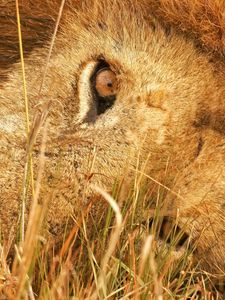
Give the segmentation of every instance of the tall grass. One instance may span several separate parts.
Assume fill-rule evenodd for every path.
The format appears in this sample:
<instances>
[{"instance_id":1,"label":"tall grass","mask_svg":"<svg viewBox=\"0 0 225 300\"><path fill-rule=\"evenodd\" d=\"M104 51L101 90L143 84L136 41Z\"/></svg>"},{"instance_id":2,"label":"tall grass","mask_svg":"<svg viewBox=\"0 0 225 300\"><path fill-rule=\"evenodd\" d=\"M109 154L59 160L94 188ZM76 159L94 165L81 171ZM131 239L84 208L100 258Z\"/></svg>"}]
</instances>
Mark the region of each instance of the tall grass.
<instances>
[{"instance_id":1,"label":"tall grass","mask_svg":"<svg viewBox=\"0 0 225 300\"><path fill-rule=\"evenodd\" d=\"M34 214L27 229L36 241L32 251L29 239L22 249L22 254L19 246L14 245L16 248L13 266L9 266L2 247L1 248L0 283L0 294L3 299L19 299L222 299L222 291L216 288L208 275L195 268L192 261L192 250L188 248L188 243L182 246L178 246L180 231L175 235L176 225L171 227L164 239L160 241L159 233L162 219L159 215L155 215L153 221L147 219L141 220L137 211L133 212L133 205L138 196L138 203L144 203L143 198L145 194L142 190L145 186L141 187L137 195L133 184L130 188L132 192L124 205L120 209L118 205L120 190L114 189L113 195L109 195L97 187L93 187L97 193L102 194L102 201L108 202L108 207L97 220L92 209L87 209L82 218L76 222L71 230L65 229L65 237L59 246L52 244L41 236L40 225ZM94 222L94 226L90 227L89 222ZM40 216L39 211L36 216ZM170 243L165 242L170 239Z\"/></svg>"}]
</instances>

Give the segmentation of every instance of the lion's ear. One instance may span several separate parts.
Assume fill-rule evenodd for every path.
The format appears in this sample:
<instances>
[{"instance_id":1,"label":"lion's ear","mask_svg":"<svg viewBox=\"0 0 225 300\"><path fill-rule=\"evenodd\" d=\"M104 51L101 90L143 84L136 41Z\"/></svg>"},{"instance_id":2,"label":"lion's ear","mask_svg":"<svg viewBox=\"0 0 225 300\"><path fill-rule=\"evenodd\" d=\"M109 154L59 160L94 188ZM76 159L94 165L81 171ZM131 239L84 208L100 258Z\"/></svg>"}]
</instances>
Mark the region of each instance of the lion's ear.
<instances>
[{"instance_id":1,"label":"lion's ear","mask_svg":"<svg viewBox=\"0 0 225 300\"><path fill-rule=\"evenodd\" d=\"M145 1L151 8L153 14L162 22L167 25L171 25L180 30L186 33L197 41L201 46L210 51L214 51L224 56L225 56L225 0L161 0L157 1L153 0Z\"/></svg>"}]
</instances>

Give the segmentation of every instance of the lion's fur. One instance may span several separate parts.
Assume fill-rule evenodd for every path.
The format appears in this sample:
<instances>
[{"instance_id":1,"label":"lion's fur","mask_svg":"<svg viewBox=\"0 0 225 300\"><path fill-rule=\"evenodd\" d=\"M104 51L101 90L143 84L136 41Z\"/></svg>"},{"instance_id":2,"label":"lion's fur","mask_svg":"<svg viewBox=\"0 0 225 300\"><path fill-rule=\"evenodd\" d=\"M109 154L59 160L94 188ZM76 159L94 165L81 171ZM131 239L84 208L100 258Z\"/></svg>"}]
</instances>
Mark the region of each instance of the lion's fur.
<instances>
[{"instance_id":1,"label":"lion's fur","mask_svg":"<svg viewBox=\"0 0 225 300\"><path fill-rule=\"evenodd\" d=\"M151 1L153 6L154 14L161 19L167 24L169 24L184 32L189 35L193 38L197 40L200 45L212 51L216 51L223 56L225 55L225 4L224 0L212 0L214 1L206 0L193 0L195 1L187 0L182 1L178 0L161 0L157 1Z\"/></svg>"},{"instance_id":2,"label":"lion's fur","mask_svg":"<svg viewBox=\"0 0 225 300\"><path fill-rule=\"evenodd\" d=\"M61 226L72 213L76 216L83 204L83 189L87 192L85 200L89 198L91 194L87 187L87 181L92 151L96 151L95 163L91 170L91 181L110 189L116 177L123 174L125 167L130 166L127 178L132 177L136 166L135 155L140 150L140 162L145 162L147 156L151 153L146 171L159 181L165 182L174 192L167 195L167 214L174 217L179 208L180 223L197 243L196 256L204 268L215 273L225 272L224 200L225 196L225 115L224 18L223 1L169 1L165 0L157 1L109 1L67 1L63 14L43 88L40 95L39 90L48 51L49 43L52 34L60 1L42 1L22 0L21 5L21 15L24 43L30 114L34 116L38 104L50 103L48 140L46 152L46 175L42 182L42 190L40 198L50 198L50 212L47 218L49 229L54 234L61 234ZM18 219L25 158L26 143L24 121L24 109L22 99L21 68L19 62L18 48L16 18L13 12L14 1L4 1L0 10L0 40L2 86L0 98L1 115L0 126L1 149L0 154L2 162L0 167L1 177L0 214L4 238L7 239L10 229L14 234ZM81 102L82 83L80 77L83 71L90 61L95 61L103 57L119 74L119 86L118 99L112 109L97 118L93 124L80 124L82 107ZM40 148L39 137L34 146L34 165L38 165L38 155Z\"/></svg>"},{"instance_id":3,"label":"lion's fur","mask_svg":"<svg viewBox=\"0 0 225 300\"><path fill-rule=\"evenodd\" d=\"M216 52L224 57L225 53L225 4L224 0L216 0L212 1L198 0L193 1L189 0L179 1L181 0L161 0L157 1L153 0L140 0L136 2L143 2L150 6L151 13L166 25L171 26L185 33L195 39L198 44L210 51ZM35 3L31 0L20 0L21 16L21 22L23 34L25 53L37 46L41 46L45 41L51 35L60 5L60 0L42 1L36 1ZM18 35L17 31L15 3L13 0L7 1L3 0L0 4L0 15L1 21L0 34L1 38L0 45L0 65L7 65L13 62L19 58L18 45Z\"/></svg>"}]
</instances>

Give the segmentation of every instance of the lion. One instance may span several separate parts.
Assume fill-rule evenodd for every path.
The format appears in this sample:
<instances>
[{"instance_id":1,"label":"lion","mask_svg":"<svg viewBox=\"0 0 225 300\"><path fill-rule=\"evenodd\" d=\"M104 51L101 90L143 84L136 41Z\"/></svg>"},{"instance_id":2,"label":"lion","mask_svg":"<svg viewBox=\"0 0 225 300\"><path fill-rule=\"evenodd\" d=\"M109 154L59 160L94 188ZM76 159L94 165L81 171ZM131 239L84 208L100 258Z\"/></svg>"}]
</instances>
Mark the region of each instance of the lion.
<instances>
[{"instance_id":1,"label":"lion","mask_svg":"<svg viewBox=\"0 0 225 300\"><path fill-rule=\"evenodd\" d=\"M32 191L23 192L27 181L24 170L31 152L33 157L34 180L38 178L39 159L43 144L41 133L46 124L47 138L44 151L45 163L38 202L48 200L48 212L46 218L47 233L55 238L61 236L64 225L78 215L94 195L90 185L96 185L110 192L116 179L123 178L125 187L135 176L137 161L144 166L145 175L166 187L165 206L162 213L178 222L196 248L194 255L200 267L214 274L224 274L225 270L225 120L224 7L222 1L158 1L108 0L78 1L68 0L63 9L51 56L46 63L52 36L61 2L51 0L41 1L23 0L20 5L25 61L25 70L29 115L33 128L26 120L24 110L24 87L17 40L18 31L14 11L14 1L4 1L1 5L1 41L0 145L1 149L0 182L1 189L0 202L0 212L2 236L5 241L15 236L21 215L22 195L27 197L25 216L29 213Z\"/></svg>"}]
</instances>

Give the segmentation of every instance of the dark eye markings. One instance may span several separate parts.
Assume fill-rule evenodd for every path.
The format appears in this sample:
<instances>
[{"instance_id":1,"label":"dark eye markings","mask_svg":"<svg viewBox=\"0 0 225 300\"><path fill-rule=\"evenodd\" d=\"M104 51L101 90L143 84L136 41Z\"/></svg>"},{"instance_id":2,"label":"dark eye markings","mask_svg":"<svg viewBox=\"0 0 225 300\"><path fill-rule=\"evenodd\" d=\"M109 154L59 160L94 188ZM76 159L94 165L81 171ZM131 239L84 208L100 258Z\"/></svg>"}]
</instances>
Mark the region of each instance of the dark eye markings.
<instances>
[{"instance_id":1,"label":"dark eye markings","mask_svg":"<svg viewBox=\"0 0 225 300\"><path fill-rule=\"evenodd\" d=\"M115 72L112 70L107 62L103 60L100 60L95 69L93 74L90 79L91 84L91 88L96 107L97 113L97 115L103 114L104 112L113 106L116 99L117 87L117 80Z\"/></svg>"}]
</instances>

